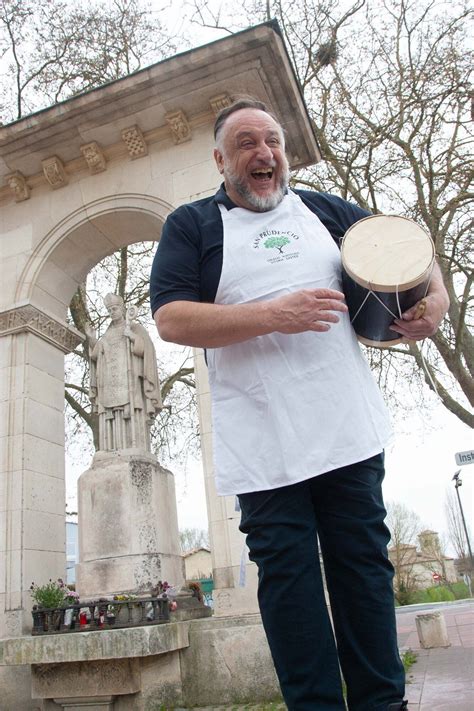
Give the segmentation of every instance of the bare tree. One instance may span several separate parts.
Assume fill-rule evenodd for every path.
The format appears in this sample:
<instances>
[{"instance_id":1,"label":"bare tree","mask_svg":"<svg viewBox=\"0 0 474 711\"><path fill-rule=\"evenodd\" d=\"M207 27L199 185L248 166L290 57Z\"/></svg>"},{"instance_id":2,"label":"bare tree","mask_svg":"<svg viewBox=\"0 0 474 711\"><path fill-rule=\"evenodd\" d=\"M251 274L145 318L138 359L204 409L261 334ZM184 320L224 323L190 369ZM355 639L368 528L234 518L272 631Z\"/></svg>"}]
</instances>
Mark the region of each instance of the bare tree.
<instances>
[{"instance_id":1,"label":"bare tree","mask_svg":"<svg viewBox=\"0 0 474 711\"><path fill-rule=\"evenodd\" d=\"M386 504L387 512L386 522L391 534L391 539L389 549L389 556L395 571L394 582L394 595L400 605L408 604L412 601L414 593L420 586L420 575L416 568L416 544L421 528L421 523L418 515L401 503L391 502Z\"/></svg>"},{"instance_id":2,"label":"bare tree","mask_svg":"<svg viewBox=\"0 0 474 711\"><path fill-rule=\"evenodd\" d=\"M449 312L439 332L422 344L401 345L385 350L370 349L371 366L378 369L382 385L397 394L393 382L399 374L422 379L437 392L446 408L463 422L474 427L474 391L472 286L473 282L471 235L473 224L472 110L473 96L470 80L469 11L465 0L446 3L435 0L357 0L352 5L336 0L304 0L296 5L285 0L243 0L240 15L221 12L216 19L205 0L194 0L194 21L232 31L273 16L278 19L309 109L324 163L292 177L295 185L339 194L374 212L393 212L416 220L432 236L451 303Z\"/></svg>"},{"instance_id":3,"label":"bare tree","mask_svg":"<svg viewBox=\"0 0 474 711\"><path fill-rule=\"evenodd\" d=\"M0 0L0 56L6 69L0 87L3 121L17 119L32 111L116 79L140 68L143 64L159 60L175 51L175 44L165 32L150 4L139 0L114 0L106 4L92 0L77 5L63 0L46 0L39 4L31 0Z\"/></svg>"},{"instance_id":4,"label":"bare tree","mask_svg":"<svg viewBox=\"0 0 474 711\"><path fill-rule=\"evenodd\" d=\"M195 528L186 528L179 531L180 543L182 553L186 553L192 550L202 547L209 548L209 535L207 530Z\"/></svg>"}]
</instances>

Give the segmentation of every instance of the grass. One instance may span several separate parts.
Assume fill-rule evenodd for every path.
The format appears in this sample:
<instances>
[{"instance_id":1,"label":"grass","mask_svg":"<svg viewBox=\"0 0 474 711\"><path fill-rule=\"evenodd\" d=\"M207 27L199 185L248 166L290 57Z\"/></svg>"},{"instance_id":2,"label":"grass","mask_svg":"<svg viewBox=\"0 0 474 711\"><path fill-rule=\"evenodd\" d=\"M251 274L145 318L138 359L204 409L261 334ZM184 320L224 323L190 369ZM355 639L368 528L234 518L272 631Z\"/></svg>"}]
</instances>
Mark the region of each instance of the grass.
<instances>
[{"instance_id":1,"label":"grass","mask_svg":"<svg viewBox=\"0 0 474 711\"><path fill-rule=\"evenodd\" d=\"M417 660L417 656L410 648L401 655L401 658L406 674L409 670Z\"/></svg>"}]
</instances>

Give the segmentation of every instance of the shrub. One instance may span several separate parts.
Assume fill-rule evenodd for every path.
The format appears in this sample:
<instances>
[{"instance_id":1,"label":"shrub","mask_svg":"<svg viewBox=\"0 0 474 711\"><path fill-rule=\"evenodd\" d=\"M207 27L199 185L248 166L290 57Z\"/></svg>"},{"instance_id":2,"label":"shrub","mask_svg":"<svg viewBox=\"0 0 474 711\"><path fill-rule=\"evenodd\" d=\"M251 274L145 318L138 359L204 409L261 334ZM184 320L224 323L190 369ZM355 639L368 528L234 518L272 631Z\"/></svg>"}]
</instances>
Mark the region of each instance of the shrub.
<instances>
[{"instance_id":1,"label":"shrub","mask_svg":"<svg viewBox=\"0 0 474 711\"><path fill-rule=\"evenodd\" d=\"M42 586L37 585L33 582L30 587L31 595L36 604L41 607L48 608L55 608L66 605L75 603L79 601L79 597L77 593L65 585L63 580L59 578L56 582L50 579L48 583Z\"/></svg>"}]
</instances>

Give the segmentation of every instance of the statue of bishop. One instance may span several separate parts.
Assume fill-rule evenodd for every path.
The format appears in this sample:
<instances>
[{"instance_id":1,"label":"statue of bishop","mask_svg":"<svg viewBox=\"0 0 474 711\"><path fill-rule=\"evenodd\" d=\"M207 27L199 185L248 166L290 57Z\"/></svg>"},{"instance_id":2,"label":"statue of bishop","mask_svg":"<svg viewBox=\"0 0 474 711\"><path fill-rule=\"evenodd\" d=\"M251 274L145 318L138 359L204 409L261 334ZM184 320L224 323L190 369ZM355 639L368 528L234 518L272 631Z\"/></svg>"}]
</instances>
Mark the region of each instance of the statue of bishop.
<instances>
[{"instance_id":1,"label":"statue of bishop","mask_svg":"<svg viewBox=\"0 0 474 711\"><path fill-rule=\"evenodd\" d=\"M150 427L156 415L162 408L160 390L154 346L145 328L135 320L136 308L132 307L126 314L123 298L118 295L110 293L104 297L104 303L110 316L111 322L103 336L97 340L95 331L87 331L91 343L90 394L93 410L99 414L99 448L103 451L113 451L127 449L138 449L142 451L150 451Z\"/></svg>"}]
</instances>

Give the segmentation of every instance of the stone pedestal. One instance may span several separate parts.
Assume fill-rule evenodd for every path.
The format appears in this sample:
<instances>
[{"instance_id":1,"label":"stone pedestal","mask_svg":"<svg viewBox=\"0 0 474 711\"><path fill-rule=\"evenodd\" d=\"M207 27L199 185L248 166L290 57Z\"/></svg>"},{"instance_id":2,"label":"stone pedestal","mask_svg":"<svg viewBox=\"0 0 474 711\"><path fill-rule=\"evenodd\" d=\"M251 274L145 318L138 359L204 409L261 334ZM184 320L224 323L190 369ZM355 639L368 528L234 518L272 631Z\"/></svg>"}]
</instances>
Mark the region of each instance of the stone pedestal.
<instances>
[{"instance_id":1,"label":"stone pedestal","mask_svg":"<svg viewBox=\"0 0 474 711\"><path fill-rule=\"evenodd\" d=\"M161 580L180 586L183 582L182 561L180 552L174 481L173 474L160 466L153 454L131 450L116 452L98 452L94 458L92 467L81 475L78 484L79 537L79 564L77 568L77 589L82 599L122 593L140 594L148 592Z\"/></svg>"},{"instance_id":2,"label":"stone pedestal","mask_svg":"<svg viewBox=\"0 0 474 711\"><path fill-rule=\"evenodd\" d=\"M262 707L280 697L279 686L259 615L188 620L144 627L16 638L0 641L0 668L21 669L23 664L31 667L32 679L31 692L32 704L0 706L11 711L24 711L28 708L46 711L106 711L149 711L167 708L203 706L229 706L261 703Z\"/></svg>"},{"instance_id":3,"label":"stone pedestal","mask_svg":"<svg viewBox=\"0 0 474 711\"><path fill-rule=\"evenodd\" d=\"M417 615L415 619L418 636L421 647L425 649L440 647L449 647L450 645L445 619L441 612L436 612Z\"/></svg>"}]
</instances>

